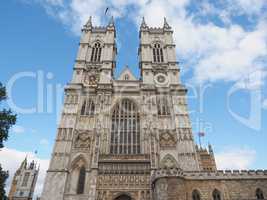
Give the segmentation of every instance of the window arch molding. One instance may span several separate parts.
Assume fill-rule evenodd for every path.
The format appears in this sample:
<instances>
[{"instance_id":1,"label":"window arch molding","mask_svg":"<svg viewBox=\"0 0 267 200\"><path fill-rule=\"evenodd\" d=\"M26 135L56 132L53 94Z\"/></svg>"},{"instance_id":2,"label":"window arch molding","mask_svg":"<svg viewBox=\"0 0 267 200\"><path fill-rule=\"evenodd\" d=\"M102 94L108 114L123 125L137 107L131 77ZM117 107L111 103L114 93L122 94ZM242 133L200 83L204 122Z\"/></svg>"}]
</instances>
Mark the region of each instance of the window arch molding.
<instances>
[{"instance_id":1,"label":"window arch molding","mask_svg":"<svg viewBox=\"0 0 267 200\"><path fill-rule=\"evenodd\" d=\"M140 112L138 104L135 99L131 98L121 98L116 100L116 102L112 105L111 114L111 123L110 146L110 153L118 155L133 154L132 155L141 153L141 139L140 132L141 134L140 121Z\"/></svg>"},{"instance_id":2,"label":"window arch molding","mask_svg":"<svg viewBox=\"0 0 267 200\"><path fill-rule=\"evenodd\" d=\"M161 41L155 40L157 41L153 41L151 44L152 52L152 59L153 63L163 63L164 61L164 46L165 46Z\"/></svg>"},{"instance_id":3,"label":"window arch molding","mask_svg":"<svg viewBox=\"0 0 267 200\"><path fill-rule=\"evenodd\" d=\"M76 155L72 160L71 163L71 169L73 170L77 168L78 166L78 168L82 166L83 164L86 168L88 164L88 163L85 157L85 155L81 154Z\"/></svg>"},{"instance_id":4,"label":"window arch molding","mask_svg":"<svg viewBox=\"0 0 267 200\"><path fill-rule=\"evenodd\" d=\"M119 97L119 99L118 97L112 105L111 108L112 108L110 112L111 116L112 114L116 108L115 106L119 104L124 100L128 100L133 102L137 109L137 112L140 113L140 107L138 102L135 98L125 97Z\"/></svg>"},{"instance_id":5,"label":"window arch molding","mask_svg":"<svg viewBox=\"0 0 267 200\"><path fill-rule=\"evenodd\" d=\"M116 200L121 198L119 197L125 197L126 199L126 197L133 200L134 199L130 196L132 195L126 192L122 192L124 193L120 193L114 196L113 199Z\"/></svg>"},{"instance_id":6,"label":"window arch molding","mask_svg":"<svg viewBox=\"0 0 267 200\"><path fill-rule=\"evenodd\" d=\"M160 163L160 167L163 168L168 168L166 169L173 168L178 168L179 166L177 161L174 156L170 154L166 154L161 160Z\"/></svg>"},{"instance_id":7,"label":"window arch molding","mask_svg":"<svg viewBox=\"0 0 267 200\"><path fill-rule=\"evenodd\" d=\"M259 188L257 188L255 193L256 197L256 199L263 200L264 199L264 195L262 190Z\"/></svg>"},{"instance_id":8,"label":"window arch molding","mask_svg":"<svg viewBox=\"0 0 267 200\"><path fill-rule=\"evenodd\" d=\"M201 194L199 189L194 189L192 192L192 200L201 200Z\"/></svg>"},{"instance_id":9,"label":"window arch molding","mask_svg":"<svg viewBox=\"0 0 267 200\"><path fill-rule=\"evenodd\" d=\"M222 200L222 196L221 192L217 189L214 189L212 193L212 200Z\"/></svg>"},{"instance_id":10,"label":"window arch molding","mask_svg":"<svg viewBox=\"0 0 267 200\"><path fill-rule=\"evenodd\" d=\"M91 62L100 62L101 60L102 53L104 45L103 41L99 40L96 40L92 42L90 46L91 48L90 54L88 55Z\"/></svg>"}]
</instances>

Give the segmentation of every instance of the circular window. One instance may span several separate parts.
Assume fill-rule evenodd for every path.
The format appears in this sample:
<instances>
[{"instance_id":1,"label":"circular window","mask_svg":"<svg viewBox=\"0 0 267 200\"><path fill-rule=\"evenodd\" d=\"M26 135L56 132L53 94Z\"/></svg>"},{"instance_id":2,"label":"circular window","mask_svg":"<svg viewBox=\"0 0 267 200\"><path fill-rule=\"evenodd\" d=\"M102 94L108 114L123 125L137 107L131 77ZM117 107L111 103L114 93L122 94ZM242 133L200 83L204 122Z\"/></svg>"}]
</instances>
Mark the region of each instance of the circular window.
<instances>
[{"instance_id":1,"label":"circular window","mask_svg":"<svg viewBox=\"0 0 267 200\"><path fill-rule=\"evenodd\" d=\"M168 80L166 75L162 73L160 73L156 75L154 79L155 83L162 86L166 86L168 84Z\"/></svg>"},{"instance_id":2,"label":"circular window","mask_svg":"<svg viewBox=\"0 0 267 200\"><path fill-rule=\"evenodd\" d=\"M157 81L160 83L164 83L166 79L165 76L161 75L160 74L157 78Z\"/></svg>"}]
</instances>

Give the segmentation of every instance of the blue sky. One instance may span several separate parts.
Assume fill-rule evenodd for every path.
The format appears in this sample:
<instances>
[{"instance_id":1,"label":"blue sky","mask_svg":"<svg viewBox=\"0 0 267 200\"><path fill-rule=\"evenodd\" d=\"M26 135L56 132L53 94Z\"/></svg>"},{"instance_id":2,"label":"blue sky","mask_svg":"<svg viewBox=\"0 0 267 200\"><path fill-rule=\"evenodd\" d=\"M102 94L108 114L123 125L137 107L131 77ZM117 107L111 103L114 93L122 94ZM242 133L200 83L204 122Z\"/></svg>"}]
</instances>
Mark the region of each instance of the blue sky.
<instances>
[{"instance_id":1,"label":"blue sky","mask_svg":"<svg viewBox=\"0 0 267 200\"><path fill-rule=\"evenodd\" d=\"M267 168L266 152L267 130L267 98L266 83L267 37L267 6L265 0L231 0L209 1L183 0L179 1L169 0L165 1L157 0L148 1L144 0L135 1L131 0L102 0L95 2L88 0L9 0L0 3L0 25L1 29L0 46L0 81L6 84L11 83L14 78L22 73L28 76L19 79L12 85L9 104L12 100L18 106L22 108L36 107L38 101L37 78L43 75L44 94L43 99L44 105L39 106L38 111L26 114L18 112L18 121L16 126L11 130L9 140L5 144L6 148L2 152L0 162L13 173L18 164L27 153L30 158L38 158L43 167L44 172L51 154L56 133L57 123L62 103L62 96L56 97L57 91L62 91L62 87L71 80L72 70L77 52L81 25L92 15L94 25L105 25L112 14L115 18L118 50L116 76L127 64L138 78L139 76L137 51L139 42L138 31L142 16L145 16L148 26L162 26L164 15L173 28L177 51L177 58L180 63L182 82L189 87L189 108L195 137L197 142L197 132L205 130L206 136L201 140L205 145L209 142L213 145L219 168ZM106 6L110 7L108 16L103 15ZM43 172L38 186L40 190L44 175ZM49 108L47 98L51 101L54 108ZM52 91L52 97L48 96L47 87ZM199 127L199 122L206 125L203 128ZM34 155L36 149L38 154Z\"/></svg>"}]
</instances>

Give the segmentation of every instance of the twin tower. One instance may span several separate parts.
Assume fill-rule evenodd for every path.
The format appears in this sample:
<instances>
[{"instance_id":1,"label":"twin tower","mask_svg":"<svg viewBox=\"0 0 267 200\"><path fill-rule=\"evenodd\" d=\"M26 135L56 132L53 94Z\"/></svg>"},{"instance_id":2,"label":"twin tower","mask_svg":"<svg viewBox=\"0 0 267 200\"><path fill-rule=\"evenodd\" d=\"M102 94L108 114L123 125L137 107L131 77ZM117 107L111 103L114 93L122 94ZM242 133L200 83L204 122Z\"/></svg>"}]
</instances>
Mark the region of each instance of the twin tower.
<instances>
[{"instance_id":1,"label":"twin tower","mask_svg":"<svg viewBox=\"0 0 267 200\"><path fill-rule=\"evenodd\" d=\"M92 26L91 17L83 28L77 57L74 68L72 80L65 88L65 96L64 105L55 143L41 198L43 200L186 200L210 200L254 198L257 190L257 195L266 195L267 172L263 171L253 174L236 172L234 173L217 171L213 153L211 145L208 150L196 147L194 142L191 125L188 113L186 97L187 90L181 83L179 78L180 74L173 37L173 31L165 19L162 28L154 28L148 27L143 18L140 29L139 59L140 79L136 79L128 68L124 69L118 79L113 76L116 65L116 32L113 18L106 27L98 27ZM237 196L242 192L242 196Z\"/></svg>"}]
</instances>

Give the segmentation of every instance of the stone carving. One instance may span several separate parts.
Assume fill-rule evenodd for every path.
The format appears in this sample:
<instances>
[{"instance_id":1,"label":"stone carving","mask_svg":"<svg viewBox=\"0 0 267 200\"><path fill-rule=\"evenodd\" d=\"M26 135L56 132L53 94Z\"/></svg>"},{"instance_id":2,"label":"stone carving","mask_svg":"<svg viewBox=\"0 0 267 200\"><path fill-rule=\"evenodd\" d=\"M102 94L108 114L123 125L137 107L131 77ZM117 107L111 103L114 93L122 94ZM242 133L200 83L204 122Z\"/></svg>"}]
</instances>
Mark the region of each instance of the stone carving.
<instances>
[{"instance_id":1,"label":"stone carving","mask_svg":"<svg viewBox=\"0 0 267 200\"><path fill-rule=\"evenodd\" d=\"M165 156L162 160L160 164L160 167L163 168L171 169L172 168L177 168L178 166L178 165L174 157L169 154Z\"/></svg>"},{"instance_id":2,"label":"stone carving","mask_svg":"<svg viewBox=\"0 0 267 200\"><path fill-rule=\"evenodd\" d=\"M150 176L148 173L147 175L143 174L136 174L138 175L132 174L124 174L120 175L114 174L100 174L98 177L97 183L97 187L103 189L107 189L109 190L119 188L123 185L133 188L137 188L148 189L150 184Z\"/></svg>"},{"instance_id":3,"label":"stone carving","mask_svg":"<svg viewBox=\"0 0 267 200\"><path fill-rule=\"evenodd\" d=\"M85 76L85 81L84 79L85 84L89 85L90 86L96 87L99 80L98 76L94 74L89 74Z\"/></svg>"},{"instance_id":4,"label":"stone carving","mask_svg":"<svg viewBox=\"0 0 267 200\"><path fill-rule=\"evenodd\" d=\"M75 148L85 148L89 149L90 148L90 144L91 140L90 135L86 132L80 132L82 133L78 133L75 140Z\"/></svg>"},{"instance_id":5,"label":"stone carving","mask_svg":"<svg viewBox=\"0 0 267 200\"><path fill-rule=\"evenodd\" d=\"M177 143L177 139L176 139L175 135L168 131L166 131L160 134L160 139L159 144L160 142L160 147L164 149L165 148L175 148Z\"/></svg>"},{"instance_id":6,"label":"stone carving","mask_svg":"<svg viewBox=\"0 0 267 200\"><path fill-rule=\"evenodd\" d=\"M99 72L95 67L87 66L87 70L88 70L86 73L86 74L84 78L84 83L87 85L94 87L96 87L98 83L99 79Z\"/></svg>"}]
</instances>

